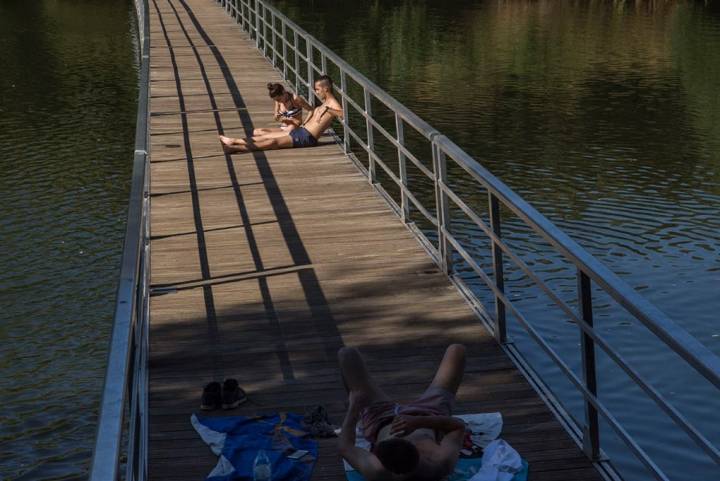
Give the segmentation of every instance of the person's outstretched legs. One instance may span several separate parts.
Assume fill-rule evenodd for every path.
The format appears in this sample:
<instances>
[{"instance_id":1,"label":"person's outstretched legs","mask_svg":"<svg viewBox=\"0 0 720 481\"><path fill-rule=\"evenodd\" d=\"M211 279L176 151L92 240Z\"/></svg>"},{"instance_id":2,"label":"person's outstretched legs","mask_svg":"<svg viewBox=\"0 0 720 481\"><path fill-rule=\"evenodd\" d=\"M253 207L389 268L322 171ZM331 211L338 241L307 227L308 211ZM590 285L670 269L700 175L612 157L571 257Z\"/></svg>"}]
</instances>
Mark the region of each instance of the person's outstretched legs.
<instances>
[{"instance_id":1,"label":"person's outstretched legs","mask_svg":"<svg viewBox=\"0 0 720 481\"><path fill-rule=\"evenodd\" d=\"M452 344L447 349L429 388L441 388L454 394L456 394L462 380L464 372L466 360L466 351L465 346L458 344Z\"/></svg>"},{"instance_id":2,"label":"person's outstretched legs","mask_svg":"<svg viewBox=\"0 0 720 481\"><path fill-rule=\"evenodd\" d=\"M246 143L246 139L244 138L233 138L221 135L218 136L218 137L221 143L221 144L230 146L231 145L245 145Z\"/></svg>"},{"instance_id":3,"label":"person's outstretched legs","mask_svg":"<svg viewBox=\"0 0 720 481\"><path fill-rule=\"evenodd\" d=\"M370 404L377 401L389 401L390 399L387 395L374 381L367 370L365 363L359 351L354 348L343 347L339 350L338 355L342 378L346 389L349 395L362 397L366 404Z\"/></svg>"},{"instance_id":4,"label":"person's outstretched legs","mask_svg":"<svg viewBox=\"0 0 720 481\"><path fill-rule=\"evenodd\" d=\"M257 128L253 130L253 137L258 137L279 132L284 132L283 128L275 127L273 128Z\"/></svg>"},{"instance_id":5,"label":"person's outstretched legs","mask_svg":"<svg viewBox=\"0 0 720 481\"><path fill-rule=\"evenodd\" d=\"M281 137L271 138L262 138L258 140L250 139L235 139L219 135L219 139L223 147L224 153L240 153L253 151L270 150L289 148L293 148L293 142L290 136L287 134Z\"/></svg>"}]
</instances>

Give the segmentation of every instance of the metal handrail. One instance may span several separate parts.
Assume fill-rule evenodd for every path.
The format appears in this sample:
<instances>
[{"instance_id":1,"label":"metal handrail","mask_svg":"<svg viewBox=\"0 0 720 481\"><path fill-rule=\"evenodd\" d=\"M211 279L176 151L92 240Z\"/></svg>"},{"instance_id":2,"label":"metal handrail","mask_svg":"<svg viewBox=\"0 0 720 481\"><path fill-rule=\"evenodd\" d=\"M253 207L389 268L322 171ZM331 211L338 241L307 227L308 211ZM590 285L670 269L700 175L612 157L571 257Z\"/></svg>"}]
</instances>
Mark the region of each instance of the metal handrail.
<instances>
[{"instance_id":1,"label":"metal handrail","mask_svg":"<svg viewBox=\"0 0 720 481\"><path fill-rule=\"evenodd\" d=\"M507 340L505 321L506 309L513 314L530 336L565 374L585 399L585 422L582 426L559 405L554 406L588 456L595 461L600 461L599 414L657 479L667 479L664 473L633 439L598 398L595 365L595 344L601 349L712 459L720 465L720 451L711 443L673 406L594 330L592 315L592 284L600 288L715 387L720 389L720 358L644 298L459 147L400 103L264 0L218 0L252 38L263 54L287 81L289 72L293 73L295 92L302 87L312 96L314 75L327 72L327 63L332 62L340 73L340 85L336 87L345 111L342 145L368 179L419 238L439 265L470 300L480 307L481 318L503 347L550 400L558 403L545 383L535 375L515 346ZM503 265L506 259L512 261L578 326L582 335L582 380L567 366L504 293ZM577 269L579 312L574 312L503 240L501 234L500 204L508 209ZM493 257L493 277L486 273L453 235L449 217L450 203L464 212L490 239ZM450 188L447 179L447 158L466 172L488 191L490 226ZM453 272L453 251L465 261L494 294L496 308L494 313L487 312L462 279ZM407 158L435 184L435 215L422 205L409 188L405 162ZM405 146L403 131L405 125L412 127L432 145L433 169L428 169ZM374 149L373 132L378 132L396 148L398 156L398 173L394 172ZM372 116L371 99L378 100L395 115L396 133L395 137ZM437 245L409 221L410 204L437 229ZM375 179L378 164L397 187L401 197L399 205ZM349 106L365 119L365 141L361 134L350 128L347 114ZM349 77L363 89L363 101L351 99L347 87ZM367 167L355 157L350 148L352 140L368 154ZM306 76L301 75L300 60L306 63ZM321 65L315 63L315 52L320 53ZM288 60L288 51L294 55L294 65ZM305 51L299 47L299 38L305 42Z\"/></svg>"},{"instance_id":2,"label":"metal handrail","mask_svg":"<svg viewBox=\"0 0 720 481\"><path fill-rule=\"evenodd\" d=\"M147 0L135 0L138 28L140 67L138 105L131 189L114 318L94 450L89 476L90 481L111 481L120 479L121 463L125 460L125 481L144 481L147 477L147 439L148 425L147 392L148 374L147 370L149 299L149 176L149 63L150 33ZM122 444L123 436L127 437L127 447Z\"/></svg>"}]
</instances>

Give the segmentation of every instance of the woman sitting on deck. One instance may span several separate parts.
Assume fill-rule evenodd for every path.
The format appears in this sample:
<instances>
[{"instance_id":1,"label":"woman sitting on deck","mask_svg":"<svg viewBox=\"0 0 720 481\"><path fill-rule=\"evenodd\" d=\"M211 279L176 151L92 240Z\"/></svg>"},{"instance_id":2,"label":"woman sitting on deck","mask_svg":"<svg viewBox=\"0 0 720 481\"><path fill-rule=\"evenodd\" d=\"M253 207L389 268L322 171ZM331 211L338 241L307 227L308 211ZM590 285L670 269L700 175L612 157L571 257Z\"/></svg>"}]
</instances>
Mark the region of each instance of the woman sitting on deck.
<instances>
[{"instance_id":1,"label":"woman sitting on deck","mask_svg":"<svg viewBox=\"0 0 720 481\"><path fill-rule=\"evenodd\" d=\"M252 138L263 137L281 136L283 133L287 133L302 125L302 112L303 108L312 110L310 106L300 97L285 90L282 84L278 83L267 83L270 98L274 101L274 119L281 122L280 128L262 128L254 129Z\"/></svg>"},{"instance_id":2,"label":"woman sitting on deck","mask_svg":"<svg viewBox=\"0 0 720 481\"><path fill-rule=\"evenodd\" d=\"M288 132L277 129L266 129L272 131L244 139L236 139L223 136L219 136L224 152L229 154L253 151L316 146L318 138L330 125L335 118L343 119L343 109L332 93L333 84L330 77L323 75L314 82L315 95L323 102L320 106L313 109L308 103L298 97L297 98L304 108L312 111L307 120L301 125Z\"/></svg>"}]
</instances>

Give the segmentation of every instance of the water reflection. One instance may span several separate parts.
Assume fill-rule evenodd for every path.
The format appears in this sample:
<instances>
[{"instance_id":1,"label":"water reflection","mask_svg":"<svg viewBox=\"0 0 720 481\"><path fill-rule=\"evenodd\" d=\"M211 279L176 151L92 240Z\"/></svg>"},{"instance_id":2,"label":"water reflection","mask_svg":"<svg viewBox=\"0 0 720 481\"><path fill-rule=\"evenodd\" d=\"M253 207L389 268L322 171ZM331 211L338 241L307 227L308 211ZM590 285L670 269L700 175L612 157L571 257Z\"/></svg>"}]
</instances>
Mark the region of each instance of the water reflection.
<instances>
[{"instance_id":1,"label":"water reflection","mask_svg":"<svg viewBox=\"0 0 720 481\"><path fill-rule=\"evenodd\" d=\"M717 2L641 1L364 1L315 0L311 5L293 0L276 0L279 9L480 161L609 267L715 352L720 353L715 313L720 306L716 293L720 280L720 94L720 7ZM716 443L720 443L720 420L712 404L702 400L717 392L680 365L679 360L608 298L596 292L596 317L601 332L643 373ZM711 479L719 476L716 468L693 449L690 441L662 420L627 379L604 355L600 355L602 396L674 479L692 479L701 472ZM548 300L519 270L508 268L508 290L526 315L577 373L579 364L577 330L557 309L548 310ZM507 239L568 304L575 306L575 270L507 212ZM487 238L464 215L455 212L453 230L483 266L489 267ZM479 213L486 212L486 194L457 170L451 172L451 183ZM610 446L612 457L622 465L627 479L645 479L628 453ZM552 365L535 351L519 328L512 331L540 371L553 374ZM552 384L576 416L582 417L582 406L564 380ZM410 179L425 205L433 205L433 191L418 171ZM492 299L466 265L458 267L492 307ZM391 148L383 156L393 165ZM682 461L674 455L682 448Z\"/></svg>"},{"instance_id":2,"label":"water reflection","mask_svg":"<svg viewBox=\"0 0 720 481\"><path fill-rule=\"evenodd\" d=\"M135 118L137 74L131 24L134 9L129 1L80 0L42 1L5 0L0 5L0 189L4 196L0 211L3 247L0 252L0 406L0 478L22 480L83 479L90 459L112 313L129 186Z\"/></svg>"}]
</instances>

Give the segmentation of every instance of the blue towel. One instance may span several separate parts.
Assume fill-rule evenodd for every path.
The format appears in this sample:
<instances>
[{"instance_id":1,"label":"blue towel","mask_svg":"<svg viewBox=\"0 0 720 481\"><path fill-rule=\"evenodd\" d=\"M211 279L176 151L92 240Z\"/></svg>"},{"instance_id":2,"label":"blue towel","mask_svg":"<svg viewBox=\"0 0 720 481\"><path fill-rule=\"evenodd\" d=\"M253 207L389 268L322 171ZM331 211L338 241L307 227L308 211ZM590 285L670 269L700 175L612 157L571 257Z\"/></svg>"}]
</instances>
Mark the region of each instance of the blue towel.
<instances>
[{"instance_id":1,"label":"blue towel","mask_svg":"<svg viewBox=\"0 0 720 481\"><path fill-rule=\"evenodd\" d=\"M191 420L194 428L215 454L219 456L218 464L208 476L206 481L253 481L253 464L259 450L265 450L272 465L272 481L309 481L318 453L318 446L316 441L308 437L302 425L302 416L290 413L280 413L272 415L257 417L234 416L230 417L198 417L193 414ZM307 450L309 453L299 460L287 459L287 454L297 449Z\"/></svg>"}]
</instances>

